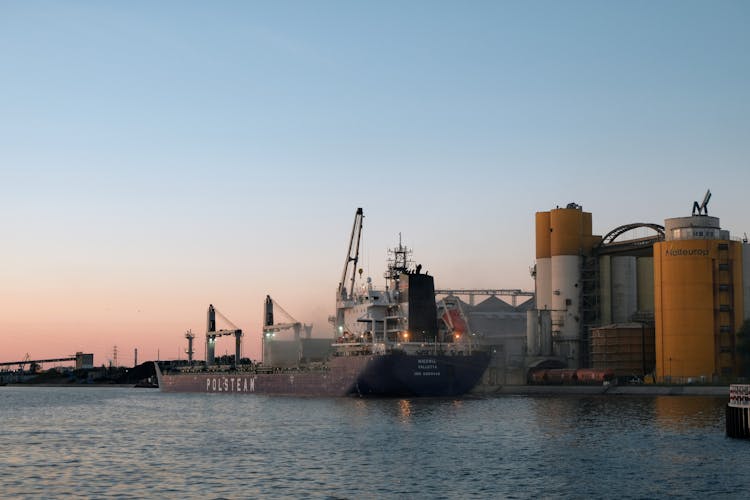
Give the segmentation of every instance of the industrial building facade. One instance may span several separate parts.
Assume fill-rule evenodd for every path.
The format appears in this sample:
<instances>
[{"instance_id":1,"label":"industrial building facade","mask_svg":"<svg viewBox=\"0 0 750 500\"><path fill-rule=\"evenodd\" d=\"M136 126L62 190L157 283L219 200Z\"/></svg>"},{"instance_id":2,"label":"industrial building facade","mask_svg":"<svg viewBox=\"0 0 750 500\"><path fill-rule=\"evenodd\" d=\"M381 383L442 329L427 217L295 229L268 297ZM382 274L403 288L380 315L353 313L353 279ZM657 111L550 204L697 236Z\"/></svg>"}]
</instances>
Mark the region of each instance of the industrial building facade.
<instances>
[{"instance_id":1,"label":"industrial building facade","mask_svg":"<svg viewBox=\"0 0 750 500\"><path fill-rule=\"evenodd\" d=\"M530 365L545 358L554 359L571 368L616 368L624 375L653 375L656 381L669 383L710 382L739 376L736 334L745 319L750 318L750 244L730 237L729 232L721 229L718 218L694 211L693 216L667 219L664 225L635 223L617 228L603 237L592 235L592 215L572 202L565 207L536 213L536 262L535 269L537 310L530 313L527 328L527 353ZM655 235L626 241L614 241L621 235L643 226L653 229Z\"/></svg>"},{"instance_id":2,"label":"industrial building facade","mask_svg":"<svg viewBox=\"0 0 750 500\"><path fill-rule=\"evenodd\" d=\"M656 376L659 381L715 380L738 376L738 363L736 347L736 334L744 319L748 317L747 290L750 284L748 253L748 244L731 239L728 231L721 230L718 218L705 215L694 215L690 217L668 219L665 223L665 241L654 244L654 270L656 326Z\"/></svg>"}]
</instances>

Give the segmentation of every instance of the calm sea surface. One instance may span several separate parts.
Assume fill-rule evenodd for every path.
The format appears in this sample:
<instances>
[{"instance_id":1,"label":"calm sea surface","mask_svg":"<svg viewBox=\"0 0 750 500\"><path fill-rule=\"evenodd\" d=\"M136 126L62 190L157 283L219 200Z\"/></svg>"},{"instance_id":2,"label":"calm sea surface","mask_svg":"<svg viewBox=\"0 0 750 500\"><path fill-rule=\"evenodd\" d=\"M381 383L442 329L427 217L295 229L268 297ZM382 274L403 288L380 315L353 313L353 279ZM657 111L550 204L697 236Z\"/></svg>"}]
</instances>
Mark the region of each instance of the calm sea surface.
<instances>
[{"instance_id":1,"label":"calm sea surface","mask_svg":"<svg viewBox=\"0 0 750 500\"><path fill-rule=\"evenodd\" d=\"M416 400L308 399L281 397L180 394L163 394L151 389L0 387L0 498L92 497L97 498L294 498L305 497L366 498L750 498L750 442L724 437L724 398L694 397L500 397L447 400Z\"/></svg>"}]
</instances>

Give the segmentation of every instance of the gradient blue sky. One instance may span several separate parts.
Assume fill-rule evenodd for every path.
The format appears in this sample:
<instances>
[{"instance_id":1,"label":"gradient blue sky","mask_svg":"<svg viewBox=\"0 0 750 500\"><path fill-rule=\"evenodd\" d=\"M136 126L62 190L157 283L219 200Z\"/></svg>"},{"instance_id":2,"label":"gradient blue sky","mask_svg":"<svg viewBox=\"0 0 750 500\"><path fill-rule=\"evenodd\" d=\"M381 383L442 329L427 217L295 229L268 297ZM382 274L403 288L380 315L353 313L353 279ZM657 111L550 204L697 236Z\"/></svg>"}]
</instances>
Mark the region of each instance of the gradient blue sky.
<instances>
[{"instance_id":1,"label":"gradient blue sky","mask_svg":"<svg viewBox=\"0 0 750 500\"><path fill-rule=\"evenodd\" d=\"M575 201L593 213L594 232L602 235L620 224L686 215L709 187L714 194L708 210L736 235L749 231L747 203L750 180L750 3L743 1L513 2L353 1L196 2L0 1L0 218L3 234L0 250L0 360L57 356L79 351L94 352L96 364L107 363L117 344L120 364L131 364L135 347L141 359L174 358L184 346L183 331L205 332L205 310L210 302L247 332L245 354L258 358L263 298L270 294L300 321L314 322L316 335L326 334L356 206L365 208L362 267L381 284L387 249L402 237L441 287L534 288L528 272L534 261L533 213ZM232 351L231 339L216 351Z\"/></svg>"}]
</instances>

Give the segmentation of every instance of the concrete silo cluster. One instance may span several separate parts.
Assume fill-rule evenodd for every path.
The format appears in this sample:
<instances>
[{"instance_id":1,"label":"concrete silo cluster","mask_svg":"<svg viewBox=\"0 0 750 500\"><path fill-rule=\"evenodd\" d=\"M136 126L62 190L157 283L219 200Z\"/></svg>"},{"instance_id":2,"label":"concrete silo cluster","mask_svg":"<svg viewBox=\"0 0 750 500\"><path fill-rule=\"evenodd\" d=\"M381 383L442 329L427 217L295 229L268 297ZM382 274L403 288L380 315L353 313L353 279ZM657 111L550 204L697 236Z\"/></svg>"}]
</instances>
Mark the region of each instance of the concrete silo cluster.
<instances>
[{"instance_id":1,"label":"concrete silo cluster","mask_svg":"<svg viewBox=\"0 0 750 500\"><path fill-rule=\"evenodd\" d=\"M747 242L731 238L728 231L721 230L718 218L707 216L707 196L702 206L695 202L693 216L667 219L665 225L636 223L618 227L603 237L592 234L592 215L574 203L536 214L536 264L534 269L537 309L528 313L527 330L528 366L565 366L569 368L611 368L619 375L653 376L656 381L669 382L710 381L735 377L740 373L736 333L744 320L750 317L750 247ZM622 241L621 236L643 226L653 231L650 236Z\"/></svg>"}]
</instances>

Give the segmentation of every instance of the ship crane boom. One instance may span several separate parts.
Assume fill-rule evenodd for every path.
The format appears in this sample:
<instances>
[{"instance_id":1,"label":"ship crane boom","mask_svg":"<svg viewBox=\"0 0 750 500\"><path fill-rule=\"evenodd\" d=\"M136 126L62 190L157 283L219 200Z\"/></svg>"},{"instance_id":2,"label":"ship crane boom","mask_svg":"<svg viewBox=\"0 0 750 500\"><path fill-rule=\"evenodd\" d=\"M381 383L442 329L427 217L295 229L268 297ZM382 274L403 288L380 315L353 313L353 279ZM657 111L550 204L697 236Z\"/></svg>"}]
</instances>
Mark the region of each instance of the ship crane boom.
<instances>
[{"instance_id":1,"label":"ship crane boom","mask_svg":"<svg viewBox=\"0 0 750 500\"><path fill-rule=\"evenodd\" d=\"M358 262L363 220L363 210L360 206L356 212L349 243L348 250L339 286L338 294L338 298L352 297L353 293L357 267ZM346 287L346 282L350 264L353 262L349 289L347 294Z\"/></svg>"},{"instance_id":2,"label":"ship crane boom","mask_svg":"<svg viewBox=\"0 0 750 500\"><path fill-rule=\"evenodd\" d=\"M295 333L295 338L299 338L299 334L302 328L302 323L299 322L280 305L268 295L267 296L265 302L265 320L263 328L264 333L264 337L270 335L276 332L288 329L293 329ZM285 316L288 321L287 322L279 323L274 322L274 311L279 311Z\"/></svg>"}]
</instances>

